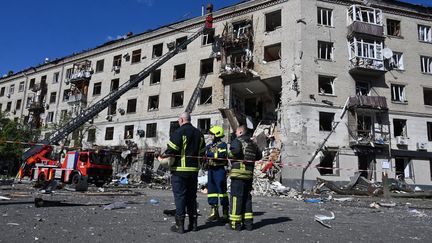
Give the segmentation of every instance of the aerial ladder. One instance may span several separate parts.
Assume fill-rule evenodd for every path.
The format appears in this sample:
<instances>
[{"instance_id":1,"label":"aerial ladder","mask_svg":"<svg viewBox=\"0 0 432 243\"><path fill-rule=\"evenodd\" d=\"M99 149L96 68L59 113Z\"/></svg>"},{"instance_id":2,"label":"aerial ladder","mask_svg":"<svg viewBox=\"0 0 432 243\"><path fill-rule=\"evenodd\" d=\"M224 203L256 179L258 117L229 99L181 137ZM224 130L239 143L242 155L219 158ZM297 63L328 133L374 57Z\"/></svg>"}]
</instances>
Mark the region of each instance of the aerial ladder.
<instances>
[{"instance_id":1,"label":"aerial ladder","mask_svg":"<svg viewBox=\"0 0 432 243\"><path fill-rule=\"evenodd\" d=\"M90 120L99 113L108 107L117 100L125 93L136 86L140 82L150 75L154 71L158 69L162 65L176 55L188 45L204 33L213 28L212 27L213 20L212 13L213 7L210 3L207 7L207 14L204 27L201 28L190 36L183 42L170 51L163 55L132 78L118 87L116 91L111 92L94 104L84 110L62 127L56 130L46 139L42 141L25 152L22 157L23 161L17 175L17 179L23 178L26 167L35 163L42 154L47 154L47 151L52 149L50 145L57 144L75 130ZM201 77L189 103L188 108L192 109L194 103L195 103L200 90L205 80L206 75Z\"/></svg>"}]
</instances>

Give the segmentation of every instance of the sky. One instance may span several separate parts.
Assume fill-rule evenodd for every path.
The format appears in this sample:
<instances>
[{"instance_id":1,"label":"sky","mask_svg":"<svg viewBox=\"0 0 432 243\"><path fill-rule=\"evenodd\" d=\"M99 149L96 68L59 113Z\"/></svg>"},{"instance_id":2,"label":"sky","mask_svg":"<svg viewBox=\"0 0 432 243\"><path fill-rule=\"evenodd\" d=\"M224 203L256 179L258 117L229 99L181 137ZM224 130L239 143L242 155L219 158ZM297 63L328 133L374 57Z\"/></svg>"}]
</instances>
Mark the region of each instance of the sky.
<instances>
[{"instance_id":1,"label":"sky","mask_svg":"<svg viewBox=\"0 0 432 243\"><path fill-rule=\"evenodd\" d=\"M93 48L111 40L117 39L129 32L137 34L169 24L201 15L201 6L212 2L215 10L241 2L243 0L215 0L211 1L199 0L3 0L0 4L0 77L12 70L16 73L30 67L39 65L47 58L52 60ZM432 0L405 0L409 2L432 7Z\"/></svg>"}]
</instances>

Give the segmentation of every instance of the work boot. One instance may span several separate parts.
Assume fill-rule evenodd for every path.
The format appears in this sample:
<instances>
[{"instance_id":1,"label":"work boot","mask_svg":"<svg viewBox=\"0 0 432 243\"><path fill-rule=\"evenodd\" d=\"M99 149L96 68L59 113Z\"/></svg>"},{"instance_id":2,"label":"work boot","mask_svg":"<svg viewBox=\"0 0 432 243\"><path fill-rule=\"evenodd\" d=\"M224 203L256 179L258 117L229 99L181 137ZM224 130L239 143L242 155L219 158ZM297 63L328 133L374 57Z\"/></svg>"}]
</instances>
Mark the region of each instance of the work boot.
<instances>
[{"instance_id":1,"label":"work boot","mask_svg":"<svg viewBox=\"0 0 432 243\"><path fill-rule=\"evenodd\" d=\"M188 231L194 231L194 232L198 231L197 224L197 215L191 215L190 214L189 219Z\"/></svg>"},{"instance_id":2,"label":"work boot","mask_svg":"<svg viewBox=\"0 0 432 243\"><path fill-rule=\"evenodd\" d=\"M246 230L248 231L252 231L253 229L253 223L252 222L246 223L246 221L244 225Z\"/></svg>"},{"instance_id":3,"label":"work boot","mask_svg":"<svg viewBox=\"0 0 432 243\"><path fill-rule=\"evenodd\" d=\"M175 222L177 223L171 227L171 231L174 232L182 234L184 233L184 217L180 217L176 215L175 218Z\"/></svg>"},{"instance_id":4,"label":"work boot","mask_svg":"<svg viewBox=\"0 0 432 243\"><path fill-rule=\"evenodd\" d=\"M223 214L222 218L224 221L228 221L229 217L229 207L227 206L223 206L222 210L222 214Z\"/></svg>"},{"instance_id":5,"label":"work boot","mask_svg":"<svg viewBox=\"0 0 432 243\"><path fill-rule=\"evenodd\" d=\"M211 212L208 218L207 219L208 222L214 222L218 220L219 219L218 206L212 206L211 208Z\"/></svg>"},{"instance_id":6,"label":"work boot","mask_svg":"<svg viewBox=\"0 0 432 243\"><path fill-rule=\"evenodd\" d=\"M226 229L230 230L241 231L242 226L240 222L235 222L231 221L226 224L225 225Z\"/></svg>"}]
</instances>

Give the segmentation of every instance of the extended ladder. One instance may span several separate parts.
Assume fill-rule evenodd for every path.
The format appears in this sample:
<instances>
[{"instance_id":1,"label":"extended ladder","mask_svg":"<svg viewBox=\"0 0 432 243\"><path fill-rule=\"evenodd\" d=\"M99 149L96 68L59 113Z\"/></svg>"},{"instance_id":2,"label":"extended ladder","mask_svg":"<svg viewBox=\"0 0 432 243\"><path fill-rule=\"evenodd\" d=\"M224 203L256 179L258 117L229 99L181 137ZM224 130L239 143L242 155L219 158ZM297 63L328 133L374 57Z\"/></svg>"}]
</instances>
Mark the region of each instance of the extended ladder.
<instances>
[{"instance_id":1,"label":"extended ladder","mask_svg":"<svg viewBox=\"0 0 432 243\"><path fill-rule=\"evenodd\" d=\"M205 74L200 77L200 78L190 99L185 111L190 113L193 111L194 105L195 105L198 98L201 92L201 90L205 82L205 80L207 76L207 74Z\"/></svg>"}]
</instances>

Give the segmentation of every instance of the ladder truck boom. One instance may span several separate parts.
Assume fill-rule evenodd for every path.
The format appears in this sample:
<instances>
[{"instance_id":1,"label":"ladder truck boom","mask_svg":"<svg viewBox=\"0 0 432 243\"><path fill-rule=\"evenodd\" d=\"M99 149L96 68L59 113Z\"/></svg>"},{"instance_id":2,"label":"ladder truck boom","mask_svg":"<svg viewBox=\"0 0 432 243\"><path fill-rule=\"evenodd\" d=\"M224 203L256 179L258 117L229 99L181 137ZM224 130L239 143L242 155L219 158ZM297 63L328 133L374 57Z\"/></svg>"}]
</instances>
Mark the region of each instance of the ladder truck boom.
<instances>
[{"instance_id":1,"label":"ladder truck boom","mask_svg":"<svg viewBox=\"0 0 432 243\"><path fill-rule=\"evenodd\" d=\"M205 26L200 28L183 42L170 51L163 55L136 75L131 79L119 86L117 90L110 93L89 107L84 110L62 127L58 129L47 138L25 152L22 157L23 160L18 177L22 178L22 173L28 161L32 161L32 157L37 156L45 151L47 145L60 143L59 142L75 130L84 124L121 97L125 93L131 89L147 77L154 71L177 54L206 31L212 28L212 21L213 21L211 9L206 17ZM201 80L200 85L204 81L200 79Z\"/></svg>"}]
</instances>

